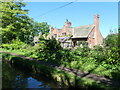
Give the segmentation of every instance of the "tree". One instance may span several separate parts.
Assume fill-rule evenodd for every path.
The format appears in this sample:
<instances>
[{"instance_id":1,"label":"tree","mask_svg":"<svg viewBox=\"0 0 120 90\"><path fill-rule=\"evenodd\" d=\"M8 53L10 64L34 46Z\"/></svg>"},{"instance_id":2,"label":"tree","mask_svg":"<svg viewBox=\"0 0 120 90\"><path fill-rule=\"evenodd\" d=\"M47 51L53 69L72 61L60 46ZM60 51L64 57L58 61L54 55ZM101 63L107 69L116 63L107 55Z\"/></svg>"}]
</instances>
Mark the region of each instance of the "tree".
<instances>
[{"instance_id":1,"label":"tree","mask_svg":"<svg viewBox=\"0 0 120 90\"><path fill-rule=\"evenodd\" d=\"M108 47L112 48L113 47L117 47L118 45L118 34L112 34L108 35L105 39L105 46Z\"/></svg>"},{"instance_id":2,"label":"tree","mask_svg":"<svg viewBox=\"0 0 120 90\"><path fill-rule=\"evenodd\" d=\"M105 47L108 47L104 49L106 50L104 51L105 53L106 61L111 64L119 64L120 61L119 56L120 58L119 53L119 36L118 38L119 34L120 33L115 34L112 34L108 35L105 39Z\"/></svg>"},{"instance_id":3,"label":"tree","mask_svg":"<svg viewBox=\"0 0 120 90\"><path fill-rule=\"evenodd\" d=\"M26 4L22 2L1 2L1 7L0 5L1 12L2 18L1 16L2 28L1 26L2 32L2 42L5 43L12 43L10 42L14 39L19 39L23 42L27 43L28 44L32 42L33 40L34 35L35 37L35 32L38 30L32 28L35 28L35 22L31 18L27 16L28 10L24 10L23 7L25 7Z\"/></svg>"},{"instance_id":4,"label":"tree","mask_svg":"<svg viewBox=\"0 0 120 90\"><path fill-rule=\"evenodd\" d=\"M25 15L27 13L25 11L21 9L22 6L26 6L25 5L24 3L20 3L8 2L3 2L2 1L1 5L0 9L1 7L1 11L2 19L1 17L2 24L2 28L1 26L2 30L2 37L3 43L7 43L11 42L12 39L16 39L16 36L20 34L17 33L21 30L17 29L20 27L18 27L21 23L19 21L21 16Z\"/></svg>"},{"instance_id":5,"label":"tree","mask_svg":"<svg viewBox=\"0 0 120 90\"><path fill-rule=\"evenodd\" d=\"M26 4L22 2L1 2L1 7L0 5L1 12L2 18L1 16L2 28L1 26L2 32L2 42L5 43L11 43L12 40L15 39L19 40L28 44L34 43L33 42L34 35L35 36L40 32L42 32L42 34L48 35L49 31L49 26L46 22L40 23L34 22L33 19L31 19L28 15L27 17L28 10L25 10L22 8L26 6Z\"/></svg>"},{"instance_id":6,"label":"tree","mask_svg":"<svg viewBox=\"0 0 120 90\"><path fill-rule=\"evenodd\" d=\"M34 29L38 30L36 32L36 34L39 34L41 31L42 35L46 35L46 37L49 33L49 29L50 31L49 26L47 23L48 22L44 22L40 23L36 22L34 23L35 25Z\"/></svg>"},{"instance_id":7,"label":"tree","mask_svg":"<svg viewBox=\"0 0 120 90\"><path fill-rule=\"evenodd\" d=\"M120 26L119 24L118 31L118 43L119 55L120 53L120 48L119 50L120 44Z\"/></svg>"}]
</instances>

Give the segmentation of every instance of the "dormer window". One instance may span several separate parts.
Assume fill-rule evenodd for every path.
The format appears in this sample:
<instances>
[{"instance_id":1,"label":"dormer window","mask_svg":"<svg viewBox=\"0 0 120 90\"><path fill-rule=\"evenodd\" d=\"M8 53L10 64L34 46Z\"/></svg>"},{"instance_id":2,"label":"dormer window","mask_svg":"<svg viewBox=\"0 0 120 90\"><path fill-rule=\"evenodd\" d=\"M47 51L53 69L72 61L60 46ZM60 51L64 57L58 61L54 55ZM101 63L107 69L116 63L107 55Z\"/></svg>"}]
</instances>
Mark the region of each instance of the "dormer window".
<instances>
[{"instance_id":1,"label":"dormer window","mask_svg":"<svg viewBox=\"0 0 120 90\"><path fill-rule=\"evenodd\" d=\"M66 36L66 33L62 33L62 36Z\"/></svg>"},{"instance_id":2,"label":"dormer window","mask_svg":"<svg viewBox=\"0 0 120 90\"><path fill-rule=\"evenodd\" d=\"M54 34L54 38L58 37L57 36L57 34Z\"/></svg>"}]
</instances>

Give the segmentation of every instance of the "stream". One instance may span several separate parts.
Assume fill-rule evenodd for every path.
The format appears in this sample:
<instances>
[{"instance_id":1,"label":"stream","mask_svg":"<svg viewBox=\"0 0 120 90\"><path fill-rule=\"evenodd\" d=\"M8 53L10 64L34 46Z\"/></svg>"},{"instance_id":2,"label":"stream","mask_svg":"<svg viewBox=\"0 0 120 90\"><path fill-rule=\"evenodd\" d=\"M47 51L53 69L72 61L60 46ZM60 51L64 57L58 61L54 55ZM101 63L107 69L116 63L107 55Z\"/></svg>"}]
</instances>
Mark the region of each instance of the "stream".
<instances>
[{"instance_id":1,"label":"stream","mask_svg":"<svg viewBox=\"0 0 120 90\"><path fill-rule=\"evenodd\" d=\"M27 72L23 70L21 70L12 66L11 66L9 62L2 62L2 86L3 90L5 88L47 88L49 90L52 88L60 88L60 86L56 84L57 83L51 80L49 80L43 76L39 74L38 76L36 73L36 75L29 72Z\"/></svg>"}]
</instances>

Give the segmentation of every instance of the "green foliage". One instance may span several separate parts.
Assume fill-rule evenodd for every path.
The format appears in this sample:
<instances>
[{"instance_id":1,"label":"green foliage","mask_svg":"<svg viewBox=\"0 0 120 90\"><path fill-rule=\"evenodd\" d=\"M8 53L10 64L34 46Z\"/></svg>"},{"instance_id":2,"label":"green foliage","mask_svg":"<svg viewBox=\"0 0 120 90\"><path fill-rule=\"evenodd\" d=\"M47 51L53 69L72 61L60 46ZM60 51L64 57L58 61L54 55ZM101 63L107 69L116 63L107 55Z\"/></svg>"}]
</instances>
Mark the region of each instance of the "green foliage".
<instances>
[{"instance_id":1,"label":"green foliage","mask_svg":"<svg viewBox=\"0 0 120 90\"><path fill-rule=\"evenodd\" d=\"M82 47L78 47L75 51L75 54L78 55L82 56L83 57L84 57L88 56L90 49L91 48L89 48L85 46L86 47L80 48Z\"/></svg>"},{"instance_id":2,"label":"green foliage","mask_svg":"<svg viewBox=\"0 0 120 90\"><path fill-rule=\"evenodd\" d=\"M96 45L95 47L94 45L94 50L97 51L103 51L103 47L98 45Z\"/></svg>"},{"instance_id":3,"label":"green foliage","mask_svg":"<svg viewBox=\"0 0 120 90\"><path fill-rule=\"evenodd\" d=\"M49 26L47 23L48 22L44 22L40 23L35 22L34 29L38 30L36 32L36 34L39 34L41 31L42 35L43 35L47 36L49 33L49 29L50 31Z\"/></svg>"},{"instance_id":4,"label":"green foliage","mask_svg":"<svg viewBox=\"0 0 120 90\"><path fill-rule=\"evenodd\" d=\"M32 18L31 20L31 18L27 16L28 10L23 9L24 6L25 8L26 4L22 2L1 2L1 4L0 9L2 10L1 13L2 19L1 17L2 26L1 24L2 28L1 26L2 34L2 43L12 43L10 42L14 39L18 39L23 42L29 44L33 45L33 39L36 34L37 36L39 32L43 32L42 33L47 35L49 31L49 24L48 26L46 22L40 23L34 22Z\"/></svg>"},{"instance_id":5,"label":"green foliage","mask_svg":"<svg viewBox=\"0 0 120 90\"><path fill-rule=\"evenodd\" d=\"M1 18L2 24L2 34L3 38L2 36L3 43L6 43L11 42L12 39L16 39L16 38L18 34L19 31L20 33L19 27L24 24L18 21L22 21L23 20L22 17L24 17L27 12L26 11L21 9L21 7L24 7L25 5L25 3L21 3L17 2L19 3L9 2L2 2L1 5L1 7L0 7L2 11L1 16L2 14L2 20Z\"/></svg>"},{"instance_id":6,"label":"green foliage","mask_svg":"<svg viewBox=\"0 0 120 90\"><path fill-rule=\"evenodd\" d=\"M39 58L40 58L47 61L60 61L58 60L57 59L60 54L60 50L63 48L59 45L61 44L57 42L56 39L53 38L48 40L44 39L45 38L40 38L40 43L39 41L38 45L34 46L37 47L36 50L36 52L39 54L37 54Z\"/></svg>"},{"instance_id":7,"label":"green foliage","mask_svg":"<svg viewBox=\"0 0 120 90\"><path fill-rule=\"evenodd\" d=\"M9 44L2 44L2 48L7 49L7 50L11 48L10 47Z\"/></svg>"},{"instance_id":8,"label":"green foliage","mask_svg":"<svg viewBox=\"0 0 120 90\"><path fill-rule=\"evenodd\" d=\"M105 50L105 54L107 63L112 64L119 64L120 61L119 56L120 58L119 52L118 44L119 45L118 39L118 35L120 34L111 34L107 36L105 40L105 47L106 45Z\"/></svg>"},{"instance_id":9,"label":"green foliage","mask_svg":"<svg viewBox=\"0 0 120 90\"><path fill-rule=\"evenodd\" d=\"M57 42L55 38L51 38L53 39L46 40L45 46L46 44L45 50L48 50L52 52L57 52L55 51L59 50L63 48L61 47L59 42Z\"/></svg>"},{"instance_id":10,"label":"green foliage","mask_svg":"<svg viewBox=\"0 0 120 90\"><path fill-rule=\"evenodd\" d=\"M120 47L120 26L119 24L118 31L118 47ZM120 55L120 48L118 48L119 53Z\"/></svg>"},{"instance_id":11,"label":"green foliage","mask_svg":"<svg viewBox=\"0 0 120 90\"><path fill-rule=\"evenodd\" d=\"M78 45L77 43L78 46L82 45L82 48L87 47L88 47L88 43L84 41L78 41Z\"/></svg>"},{"instance_id":12,"label":"green foliage","mask_svg":"<svg viewBox=\"0 0 120 90\"><path fill-rule=\"evenodd\" d=\"M79 88L88 86L86 87L88 88L93 86L96 87L100 87L103 85L100 85L94 81L89 79L81 78L80 77L67 72L56 69L51 67L47 67L47 66L41 64L40 66L40 64L33 61L25 60L21 58L17 57L14 57L10 59L13 61L12 66L13 67L18 70L19 70L19 72L22 76L22 73L20 73L20 69L21 70L28 72L29 74L31 73L36 76L42 75L41 76L41 77L47 80L49 79L50 80L54 80L57 84L58 82L58 85L62 87L61 85L65 85L64 86L66 85L67 89L69 87L75 87ZM14 71L11 72L10 65L9 64L9 68L8 68L7 64L3 64L4 66L3 65L4 69L3 68L4 72L4 78L8 79L10 82L12 79L16 79L14 78L12 77L15 77L16 74L12 76L12 74ZM7 73L9 69L10 72L8 73ZM9 81L10 85L13 85L10 83ZM5 69L7 68L8 70ZM4 86L5 88L5 85Z\"/></svg>"},{"instance_id":13,"label":"green foliage","mask_svg":"<svg viewBox=\"0 0 120 90\"><path fill-rule=\"evenodd\" d=\"M31 46L27 44L25 44L22 40L18 38L17 39L13 39L12 38L11 43L2 44L2 47L6 49L16 50L21 51L25 53L24 55L29 56L33 58L37 58L39 60L43 60L52 63L62 65L66 67L72 68L75 69L79 69L88 72L93 73L104 76L107 76L111 78L115 77L115 74L118 73L120 64L119 54L118 50L119 52L118 44L117 39L118 41L118 35L116 34L111 34L113 35L108 35L104 42L105 42L105 46L103 47L102 47L98 45L91 49L86 46L88 45L84 43L86 42L79 42L79 46L80 44L84 44L83 47L78 47L76 50L64 49L61 47L59 42L57 42L55 38L49 39L45 39L43 35L40 36L39 41L35 46ZM38 28L38 31L37 30L35 34L38 34L38 32L41 32L45 35L45 32L47 35L48 29L44 29L44 30L38 27L37 24L33 23L37 26L36 29ZM33 64L29 64L28 67L30 66ZM46 26L48 24L45 24L45 28ZM120 78L118 75L117 78ZM43 25L40 26L44 26L44 23ZM27 63L27 62L28 61L24 62Z\"/></svg>"},{"instance_id":14,"label":"green foliage","mask_svg":"<svg viewBox=\"0 0 120 90\"><path fill-rule=\"evenodd\" d=\"M8 43L4 44L3 42L2 47L5 49L13 49L11 50L18 49L23 49L27 44L24 43L19 40L12 40L12 43L10 44L6 44Z\"/></svg>"},{"instance_id":15,"label":"green foliage","mask_svg":"<svg viewBox=\"0 0 120 90\"><path fill-rule=\"evenodd\" d=\"M119 56L120 58L120 56L118 52L118 49L114 47L110 48L112 49L106 51L106 59L109 64L119 64L120 62Z\"/></svg>"},{"instance_id":16,"label":"green foliage","mask_svg":"<svg viewBox=\"0 0 120 90\"><path fill-rule=\"evenodd\" d=\"M120 47L120 39L119 41L120 35L120 27L119 30L119 34L112 34L107 36L104 40L104 47L98 46L99 45L96 46L92 49L88 48L87 42L81 41L78 42L78 47L76 50L64 49L61 47L59 42L57 42L55 38L50 39L46 39L43 37L49 35L49 26L46 22L40 23L34 22L31 18L27 16L27 11L29 10L24 10L23 8L27 4L20 2L2 2L0 7L1 11L2 19L1 17L2 27L1 26L2 34L2 47L6 50L13 50L20 53L21 51L23 55L29 56L33 58L37 58L38 60L42 60L56 64L58 64L71 68L75 69L79 69L88 72L93 73L104 76L107 76L111 78L119 79L120 77L120 76L116 76L119 74L120 69L120 49L117 47ZM46 71L43 70L44 66L40 66L35 63L31 62L28 63L28 60L24 61L20 61L20 62L15 61L16 64L22 65L22 67L26 67L30 70L34 70L35 72L39 72L38 68L42 68L40 70L44 73L49 72L50 69L46 69ZM33 46L33 37L39 34L40 32L42 33L37 44L38 45ZM12 59L22 60L23 59L19 58L12 57L8 54L3 54L3 59L13 60ZM82 43L82 47L80 47L81 45Z\"/></svg>"},{"instance_id":17,"label":"green foliage","mask_svg":"<svg viewBox=\"0 0 120 90\"><path fill-rule=\"evenodd\" d=\"M109 48L114 47L118 47L118 34L111 34L107 36L105 40L105 43L106 47L111 47Z\"/></svg>"}]
</instances>

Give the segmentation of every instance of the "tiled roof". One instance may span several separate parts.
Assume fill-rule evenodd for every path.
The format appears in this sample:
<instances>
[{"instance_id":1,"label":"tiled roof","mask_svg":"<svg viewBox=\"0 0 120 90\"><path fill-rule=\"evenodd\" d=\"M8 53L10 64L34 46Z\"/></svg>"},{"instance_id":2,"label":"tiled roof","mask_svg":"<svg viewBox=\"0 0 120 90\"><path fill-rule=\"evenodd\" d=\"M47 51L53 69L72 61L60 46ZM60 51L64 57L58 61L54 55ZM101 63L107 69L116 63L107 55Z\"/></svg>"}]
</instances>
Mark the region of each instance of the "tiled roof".
<instances>
[{"instance_id":1,"label":"tiled roof","mask_svg":"<svg viewBox=\"0 0 120 90\"><path fill-rule=\"evenodd\" d=\"M73 32L73 37L71 38L87 38L92 29L93 29L94 25L93 24L91 25L87 25L78 27L74 27Z\"/></svg>"}]
</instances>

